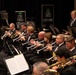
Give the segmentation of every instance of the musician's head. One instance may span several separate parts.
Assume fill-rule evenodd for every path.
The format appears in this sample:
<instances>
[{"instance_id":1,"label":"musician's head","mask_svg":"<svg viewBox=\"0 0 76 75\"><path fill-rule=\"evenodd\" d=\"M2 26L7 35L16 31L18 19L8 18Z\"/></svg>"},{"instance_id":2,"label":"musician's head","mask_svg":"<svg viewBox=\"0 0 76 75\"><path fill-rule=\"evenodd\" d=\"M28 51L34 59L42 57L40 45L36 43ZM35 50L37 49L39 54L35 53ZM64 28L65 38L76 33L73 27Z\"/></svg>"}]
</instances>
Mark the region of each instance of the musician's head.
<instances>
[{"instance_id":1,"label":"musician's head","mask_svg":"<svg viewBox=\"0 0 76 75\"><path fill-rule=\"evenodd\" d=\"M38 39L40 40L44 39L45 32L44 31L40 31L38 34Z\"/></svg>"},{"instance_id":2,"label":"musician's head","mask_svg":"<svg viewBox=\"0 0 76 75\"><path fill-rule=\"evenodd\" d=\"M72 19L75 19L76 17L76 10L71 11L71 15L70 13Z\"/></svg>"},{"instance_id":3,"label":"musician's head","mask_svg":"<svg viewBox=\"0 0 76 75\"><path fill-rule=\"evenodd\" d=\"M44 37L44 41L49 43L50 42L52 41L52 33L50 32L46 32Z\"/></svg>"},{"instance_id":4,"label":"musician's head","mask_svg":"<svg viewBox=\"0 0 76 75\"><path fill-rule=\"evenodd\" d=\"M22 24L21 22L21 30L26 30L27 26L27 23L23 22Z\"/></svg>"},{"instance_id":5,"label":"musician's head","mask_svg":"<svg viewBox=\"0 0 76 75\"><path fill-rule=\"evenodd\" d=\"M14 23L10 23L9 27L11 31L12 30L15 29L15 24Z\"/></svg>"},{"instance_id":6,"label":"musician's head","mask_svg":"<svg viewBox=\"0 0 76 75\"><path fill-rule=\"evenodd\" d=\"M67 47L70 51L74 46L75 48L75 41L74 37L70 36L72 37L67 38L65 42L66 46L66 49Z\"/></svg>"},{"instance_id":7,"label":"musician's head","mask_svg":"<svg viewBox=\"0 0 76 75\"><path fill-rule=\"evenodd\" d=\"M48 64L46 62L40 61L38 62L36 62L33 66L33 75L41 75L45 70L49 68Z\"/></svg>"},{"instance_id":8,"label":"musician's head","mask_svg":"<svg viewBox=\"0 0 76 75\"><path fill-rule=\"evenodd\" d=\"M29 21L28 23L27 21L27 26L32 26L35 30L35 22L31 21Z\"/></svg>"},{"instance_id":9,"label":"musician's head","mask_svg":"<svg viewBox=\"0 0 76 75\"><path fill-rule=\"evenodd\" d=\"M57 61L61 61L65 60L70 57L70 51L66 48L60 48L56 51Z\"/></svg>"},{"instance_id":10,"label":"musician's head","mask_svg":"<svg viewBox=\"0 0 76 75\"><path fill-rule=\"evenodd\" d=\"M27 33L29 34L34 33L34 27L30 25L31 26L27 26Z\"/></svg>"},{"instance_id":11,"label":"musician's head","mask_svg":"<svg viewBox=\"0 0 76 75\"><path fill-rule=\"evenodd\" d=\"M65 38L64 35L65 34L58 34L56 37L56 44L58 44L63 43Z\"/></svg>"}]
</instances>

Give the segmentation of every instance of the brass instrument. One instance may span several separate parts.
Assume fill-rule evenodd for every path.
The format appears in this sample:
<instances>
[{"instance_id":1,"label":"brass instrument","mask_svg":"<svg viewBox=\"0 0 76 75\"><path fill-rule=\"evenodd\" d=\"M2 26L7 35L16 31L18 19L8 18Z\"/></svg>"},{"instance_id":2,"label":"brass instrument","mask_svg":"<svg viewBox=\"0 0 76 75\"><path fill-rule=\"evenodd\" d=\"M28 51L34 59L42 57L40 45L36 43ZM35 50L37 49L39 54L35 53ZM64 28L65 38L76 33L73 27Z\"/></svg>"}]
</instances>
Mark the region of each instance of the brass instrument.
<instances>
[{"instance_id":1,"label":"brass instrument","mask_svg":"<svg viewBox=\"0 0 76 75\"><path fill-rule=\"evenodd\" d=\"M52 57L51 57L47 59L46 60L48 64L51 59L52 62L57 60L57 58L55 52L53 52L52 55Z\"/></svg>"},{"instance_id":2,"label":"brass instrument","mask_svg":"<svg viewBox=\"0 0 76 75\"><path fill-rule=\"evenodd\" d=\"M60 75L56 70L50 69L48 69L44 71L41 75L53 75L51 74L56 75Z\"/></svg>"},{"instance_id":3,"label":"brass instrument","mask_svg":"<svg viewBox=\"0 0 76 75\"><path fill-rule=\"evenodd\" d=\"M58 66L58 68L63 68L68 65L70 65L74 63L76 63L76 55L75 55L71 57L66 59L64 62L64 60L59 62L57 62L49 66L49 68L51 68L55 66ZM72 61L73 59L73 63Z\"/></svg>"}]
</instances>

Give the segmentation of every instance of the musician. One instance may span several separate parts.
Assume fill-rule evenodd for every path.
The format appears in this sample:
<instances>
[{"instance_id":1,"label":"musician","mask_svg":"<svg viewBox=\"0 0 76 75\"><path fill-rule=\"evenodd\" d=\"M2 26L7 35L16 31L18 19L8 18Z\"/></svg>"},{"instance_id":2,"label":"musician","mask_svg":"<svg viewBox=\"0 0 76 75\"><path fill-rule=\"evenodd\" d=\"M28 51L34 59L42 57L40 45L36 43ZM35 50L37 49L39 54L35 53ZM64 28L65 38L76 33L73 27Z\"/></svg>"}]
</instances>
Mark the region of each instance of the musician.
<instances>
[{"instance_id":1,"label":"musician","mask_svg":"<svg viewBox=\"0 0 76 75\"><path fill-rule=\"evenodd\" d=\"M25 41L25 38L27 34L27 24L23 22L22 24L21 22L21 27L19 31L16 31L16 34L20 36L16 38L15 41L19 41L17 42L21 41Z\"/></svg>"},{"instance_id":2,"label":"musician","mask_svg":"<svg viewBox=\"0 0 76 75\"><path fill-rule=\"evenodd\" d=\"M33 26L27 26L27 32L28 36L26 36L26 40L29 41L31 40L29 39L33 39L37 38L37 34L34 32L35 30Z\"/></svg>"},{"instance_id":3,"label":"musician","mask_svg":"<svg viewBox=\"0 0 76 75\"><path fill-rule=\"evenodd\" d=\"M25 34L27 31L27 24L23 22L22 24L21 22L21 27L20 32L25 35Z\"/></svg>"},{"instance_id":4,"label":"musician","mask_svg":"<svg viewBox=\"0 0 76 75\"><path fill-rule=\"evenodd\" d=\"M15 25L14 23L10 23L9 28L9 30L7 31L5 31L5 35L4 33L5 37L3 37L3 45L4 49L3 50L7 55L11 55L12 54L10 50L12 49L10 49L10 45L12 45L13 44L12 39L16 37L15 32L16 34L16 30Z\"/></svg>"},{"instance_id":5,"label":"musician","mask_svg":"<svg viewBox=\"0 0 76 75\"><path fill-rule=\"evenodd\" d=\"M37 46L37 43L41 43L40 44L44 43L44 38L45 32L44 31L40 31L38 34L38 39L35 40L33 39L30 40L31 46L29 46L29 51L28 49L25 53L24 51L24 54L27 59L29 58L28 62L30 60L31 63L34 59L39 59L39 56L36 51L37 49L41 49Z\"/></svg>"},{"instance_id":6,"label":"musician","mask_svg":"<svg viewBox=\"0 0 76 75\"><path fill-rule=\"evenodd\" d=\"M56 51L57 59L58 62L62 62L57 65L53 67L52 68L52 69L57 70L60 74L61 75L76 75L76 66L75 68L74 64L69 64L73 62L70 60L66 60L69 59L70 55L70 51L66 48L61 48L63 49L59 49ZM70 61L70 63L66 64L66 63ZM61 65L66 65L64 67Z\"/></svg>"},{"instance_id":7,"label":"musician","mask_svg":"<svg viewBox=\"0 0 76 75\"><path fill-rule=\"evenodd\" d=\"M76 27L76 10L71 11L71 12L70 16L71 14L70 26L72 27Z\"/></svg>"},{"instance_id":8,"label":"musician","mask_svg":"<svg viewBox=\"0 0 76 75\"><path fill-rule=\"evenodd\" d=\"M14 23L10 23L9 28L10 29L7 35L10 36L14 34L15 34L16 30L15 25Z\"/></svg>"},{"instance_id":9,"label":"musician","mask_svg":"<svg viewBox=\"0 0 76 75\"><path fill-rule=\"evenodd\" d=\"M36 46L39 46L41 50L42 47L42 49L43 50L39 51L38 55L39 54L43 60L46 60L44 59L48 58L52 56L52 51L51 51L47 49L47 45L51 45L52 39L52 33L51 32L47 32L46 34L45 32L44 40L44 44L40 45L39 44ZM45 47L46 47L46 48L45 49ZM38 50L37 51L38 53Z\"/></svg>"},{"instance_id":10,"label":"musician","mask_svg":"<svg viewBox=\"0 0 76 75\"><path fill-rule=\"evenodd\" d=\"M66 43L65 41L66 47L67 48L70 50L71 56L76 55L76 50L75 41L74 37L70 36L72 37L67 38Z\"/></svg>"},{"instance_id":11,"label":"musician","mask_svg":"<svg viewBox=\"0 0 76 75\"><path fill-rule=\"evenodd\" d=\"M28 23L27 21L27 26L31 26L35 29L36 29L35 22L29 21Z\"/></svg>"},{"instance_id":12,"label":"musician","mask_svg":"<svg viewBox=\"0 0 76 75\"><path fill-rule=\"evenodd\" d=\"M43 42L45 33L44 31L40 31L38 34L38 38L35 42L35 40L30 40L30 43L34 45L36 45L37 42L40 42L40 44L42 40Z\"/></svg>"},{"instance_id":13,"label":"musician","mask_svg":"<svg viewBox=\"0 0 76 75\"><path fill-rule=\"evenodd\" d=\"M48 46L48 49L54 51L54 52L58 50L57 49L61 48L65 48L65 44L64 39L65 39L64 34L58 34L56 37L55 42L52 46Z\"/></svg>"},{"instance_id":14,"label":"musician","mask_svg":"<svg viewBox=\"0 0 76 75\"><path fill-rule=\"evenodd\" d=\"M72 30L72 34L76 39L76 10L72 10L70 14L71 17L69 25L70 27L71 32ZM65 34L70 34L67 30Z\"/></svg>"},{"instance_id":15,"label":"musician","mask_svg":"<svg viewBox=\"0 0 76 75\"><path fill-rule=\"evenodd\" d=\"M2 37L2 39L3 39L8 36L8 37L13 38L16 31L15 24L14 23L10 23L9 27L9 31L5 31L5 33Z\"/></svg>"},{"instance_id":16,"label":"musician","mask_svg":"<svg viewBox=\"0 0 76 75\"><path fill-rule=\"evenodd\" d=\"M49 68L48 64L46 62L40 61L35 63L34 62L33 69L33 73L31 74L36 75L42 75L43 72Z\"/></svg>"}]
</instances>

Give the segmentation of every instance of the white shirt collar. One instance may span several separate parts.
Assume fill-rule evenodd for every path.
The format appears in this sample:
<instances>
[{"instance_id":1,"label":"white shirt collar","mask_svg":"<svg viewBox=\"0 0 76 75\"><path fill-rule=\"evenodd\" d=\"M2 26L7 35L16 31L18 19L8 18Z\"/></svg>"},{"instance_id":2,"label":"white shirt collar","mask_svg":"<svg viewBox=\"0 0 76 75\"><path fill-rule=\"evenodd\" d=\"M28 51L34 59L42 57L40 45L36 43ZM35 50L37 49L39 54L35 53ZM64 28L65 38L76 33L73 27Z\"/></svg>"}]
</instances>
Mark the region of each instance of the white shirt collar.
<instances>
[{"instance_id":1,"label":"white shirt collar","mask_svg":"<svg viewBox=\"0 0 76 75\"><path fill-rule=\"evenodd\" d=\"M74 47L71 49L70 50L71 52L76 48Z\"/></svg>"}]
</instances>

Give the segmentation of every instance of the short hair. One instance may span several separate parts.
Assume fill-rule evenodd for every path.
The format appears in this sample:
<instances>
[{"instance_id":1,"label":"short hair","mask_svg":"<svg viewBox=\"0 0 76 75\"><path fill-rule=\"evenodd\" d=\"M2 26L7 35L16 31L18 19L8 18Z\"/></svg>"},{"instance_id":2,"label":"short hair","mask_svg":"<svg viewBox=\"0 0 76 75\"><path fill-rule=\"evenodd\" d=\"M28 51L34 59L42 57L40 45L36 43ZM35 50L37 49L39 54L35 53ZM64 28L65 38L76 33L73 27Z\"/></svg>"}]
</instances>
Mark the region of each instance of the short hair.
<instances>
[{"instance_id":1,"label":"short hair","mask_svg":"<svg viewBox=\"0 0 76 75\"><path fill-rule=\"evenodd\" d=\"M46 34L45 32L45 36L50 42L52 39L52 33L51 32L47 32Z\"/></svg>"},{"instance_id":2,"label":"short hair","mask_svg":"<svg viewBox=\"0 0 76 75\"><path fill-rule=\"evenodd\" d=\"M49 68L49 67L47 63L42 61L40 61L36 62L33 66L34 68L35 66L37 70L41 73L42 73Z\"/></svg>"},{"instance_id":3,"label":"short hair","mask_svg":"<svg viewBox=\"0 0 76 75\"><path fill-rule=\"evenodd\" d=\"M60 34L56 35L61 37L60 38L64 40L65 39L64 34Z\"/></svg>"},{"instance_id":4,"label":"short hair","mask_svg":"<svg viewBox=\"0 0 76 75\"><path fill-rule=\"evenodd\" d=\"M27 23L23 22L22 21L21 25L27 26Z\"/></svg>"},{"instance_id":5,"label":"short hair","mask_svg":"<svg viewBox=\"0 0 76 75\"><path fill-rule=\"evenodd\" d=\"M40 34L44 36L45 34L45 32L43 31L41 31L37 34Z\"/></svg>"},{"instance_id":6,"label":"short hair","mask_svg":"<svg viewBox=\"0 0 76 75\"><path fill-rule=\"evenodd\" d=\"M55 52L56 54L56 55L60 57L61 59L61 57L65 57L66 59L70 57L70 51L66 48L60 48Z\"/></svg>"},{"instance_id":7,"label":"short hair","mask_svg":"<svg viewBox=\"0 0 76 75\"><path fill-rule=\"evenodd\" d=\"M66 41L66 42L70 42L74 41L75 43L75 40L73 36L71 36L67 38Z\"/></svg>"},{"instance_id":8,"label":"short hair","mask_svg":"<svg viewBox=\"0 0 76 75\"><path fill-rule=\"evenodd\" d=\"M31 21L29 21L28 23L27 21L27 26L34 26L32 27L37 28L35 26L35 22Z\"/></svg>"},{"instance_id":9,"label":"short hair","mask_svg":"<svg viewBox=\"0 0 76 75\"><path fill-rule=\"evenodd\" d=\"M9 24L15 27L15 24L13 23L11 23Z\"/></svg>"},{"instance_id":10,"label":"short hair","mask_svg":"<svg viewBox=\"0 0 76 75\"><path fill-rule=\"evenodd\" d=\"M34 32L34 27L32 26L27 26L27 30L31 32Z\"/></svg>"},{"instance_id":11,"label":"short hair","mask_svg":"<svg viewBox=\"0 0 76 75\"><path fill-rule=\"evenodd\" d=\"M71 14L75 14L76 16L76 10L72 10L71 13Z\"/></svg>"}]
</instances>

